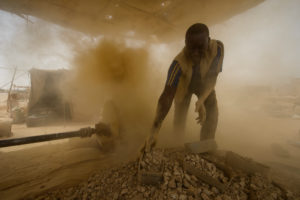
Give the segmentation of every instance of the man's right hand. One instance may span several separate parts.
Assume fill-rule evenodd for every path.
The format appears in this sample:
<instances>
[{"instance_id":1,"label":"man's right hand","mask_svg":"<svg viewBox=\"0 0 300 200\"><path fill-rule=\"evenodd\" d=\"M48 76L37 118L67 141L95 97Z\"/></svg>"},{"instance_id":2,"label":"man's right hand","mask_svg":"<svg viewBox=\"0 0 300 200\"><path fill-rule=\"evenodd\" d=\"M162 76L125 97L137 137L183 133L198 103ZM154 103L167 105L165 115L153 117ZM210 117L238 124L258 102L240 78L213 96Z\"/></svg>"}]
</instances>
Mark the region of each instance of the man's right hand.
<instances>
[{"instance_id":1,"label":"man's right hand","mask_svg":"<svg viewBox=\"0 0 300 200\"><path fill-rule=\"evenodd\" d=\"M153 135L152 134L146 139L145 144L145 150L143 150L147 153L151 152L154 147L156 146L157 138Z\"/></svg>"},{"instance_id":2,"label":"man's right hand","mask_svg":"<svg viewBox=\"0 0 300 200\"><path fill-rule=\"evenodd\" d=\"M144 152L148 153L152 151L152 149L156 146L157 138L160 128L161 127L153 127L151 130L150 134L147 138L144 145L141 149L142 154Z\"/></svg>"}]
</instances>

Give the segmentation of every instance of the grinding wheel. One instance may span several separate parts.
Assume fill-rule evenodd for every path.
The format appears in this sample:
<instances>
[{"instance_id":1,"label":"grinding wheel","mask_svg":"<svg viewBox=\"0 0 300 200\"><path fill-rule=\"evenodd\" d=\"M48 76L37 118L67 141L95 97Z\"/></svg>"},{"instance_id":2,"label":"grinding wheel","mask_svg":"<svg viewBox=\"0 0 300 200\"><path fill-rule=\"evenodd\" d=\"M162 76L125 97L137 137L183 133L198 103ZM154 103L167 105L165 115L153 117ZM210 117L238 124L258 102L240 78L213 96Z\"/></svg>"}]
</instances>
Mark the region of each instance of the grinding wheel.
<instances>
[{"instance_id":1,"label":"grinding wheel","mask_svg":"<svg viewBox=\"0 0 300 200\"><path fill-rule=\"evenodd\" d=\"M101 148L108 150L112 149L114 147L116 140L117 140L121 137L120 132L121 134L120 127L120 123L119 110L118 110L116 105L115 104L112 100L109 101L105 102L102 112L102 117L101 122L105 124L109 127L110 131L110 135L96 134L96 137L97 141Z\"/></svg>"}]
</instances>

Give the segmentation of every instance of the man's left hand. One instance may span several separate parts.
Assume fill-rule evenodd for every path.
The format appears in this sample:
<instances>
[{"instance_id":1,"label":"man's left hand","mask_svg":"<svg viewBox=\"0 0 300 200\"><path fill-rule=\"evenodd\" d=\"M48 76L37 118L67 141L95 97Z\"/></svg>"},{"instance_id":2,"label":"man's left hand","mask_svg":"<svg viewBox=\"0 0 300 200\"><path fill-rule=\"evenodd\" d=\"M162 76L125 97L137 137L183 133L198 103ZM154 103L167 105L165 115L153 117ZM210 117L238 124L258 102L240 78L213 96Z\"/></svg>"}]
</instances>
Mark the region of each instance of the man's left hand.
<instances>
[{"instance_id":1,"label":"man's left hand","mask_svg":"<svg viewBox=\"0 0 300 200\"><path fill-rule=\"evenodd\" d=\"M203 102L198 100L196 103L195 113L196 112L198 113L198 117L196 119L197 123L200 123L202 125L203 123L206 119L206 110Z\"/></svg>"}]
</instances>

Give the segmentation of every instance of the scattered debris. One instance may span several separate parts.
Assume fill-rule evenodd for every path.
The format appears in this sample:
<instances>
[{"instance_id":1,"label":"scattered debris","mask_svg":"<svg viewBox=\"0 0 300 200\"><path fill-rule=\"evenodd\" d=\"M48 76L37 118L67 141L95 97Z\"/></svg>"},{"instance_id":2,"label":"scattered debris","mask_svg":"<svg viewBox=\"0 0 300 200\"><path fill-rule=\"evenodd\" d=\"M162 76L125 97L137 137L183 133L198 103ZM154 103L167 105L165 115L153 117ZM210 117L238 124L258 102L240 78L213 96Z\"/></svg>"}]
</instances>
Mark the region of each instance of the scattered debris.
<instances>
[{"instance_id":1,"label":"scattered debris","mask_svg":"<svg viewBox=\"0 0 300 200\"><path fill-rule=\"evenodd\" d=\"M14 109L13 107L11 114L13 119L13 123L15 124L19 124L25 122L26 116L25 109L20 107L15 107Z\"/></svg>"},{"instance_id":2,"label":"scattered debris","mask_svg":"<svg viewBox=\"0 0 300 200\"><path fill-rule=\"evenodd\" d=\"M12 126L12 119L8 118L0 118L0 137L8 137L12 136L11 128Z\"/></svg>"},{"instance_id":3,"label":"scattered debris","mask_svg":"<svg viewBox=\"0 0 300 200\"><path fill-rule=\"evenodd\" d=\"M73 199L108 199L112 200L121 199L132 199L136 200L145 199L170 200L168 199L181 200L190 200L197 199L208 200L212 199L221 200L265 199L274 200L296 199L294 195L288 191L283 189L259 173L249 173L239 172L232 170L232 178L226 176L224 172L213 163L217 160L210 158L213 162L207 160L208 157L216 157L212 154L195 154L189 153L182 149L157 149L152 153L147 155L141 160L134 162L130 162L121 166L111 169L103 170L93 175L85 182L73 187L48 192L37 197L33 197L27 198L36 200ZM137 177L139 168L148 172L156 172L161 170L160 165L164 166L162 175L162 179L160 183L155 185L149 185L140 183ZM142 160L146 164L140 164Z\"/></svg>"}]
</instances>

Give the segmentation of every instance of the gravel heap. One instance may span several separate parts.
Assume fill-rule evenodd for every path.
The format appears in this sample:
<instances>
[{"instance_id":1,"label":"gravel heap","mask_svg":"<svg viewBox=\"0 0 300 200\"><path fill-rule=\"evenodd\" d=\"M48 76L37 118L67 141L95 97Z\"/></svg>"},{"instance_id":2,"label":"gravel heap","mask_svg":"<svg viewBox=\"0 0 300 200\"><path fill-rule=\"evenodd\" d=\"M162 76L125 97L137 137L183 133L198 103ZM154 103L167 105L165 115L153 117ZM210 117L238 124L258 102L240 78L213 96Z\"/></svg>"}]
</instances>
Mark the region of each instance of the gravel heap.
<instances>
[{"instance_id":1,"label":"gravel heap","mask_svg":"<svg viewBox=\"0 0 300 200\"><path fill-rule=\"evenodd\" d=\"M254 200L258 199L265 200L275 200L298 199L289 192L287 192L274 185L271 181L258 174L244 174L237 171L233 177L226 177L222 171L215 166L215 164L203 159L201 155L187 153L183 150L167 150L157 149L150 154L146 154L141 162L141 169L151 171L158 171L162 169L159 167L163 163L163 170L162 181L156 185L144 185L138 181L138 174L139 161L130 162L118 167L102 170L92 176L85 182L73 187L49 192L33 198L37 200L64 200L71 200L75 199L82 200L121 200L130 199L137 200L141 199L176 200L192 200L194 199L207 200L213 199L218 200ZM194 174L190 174L185 171L182 162L188 163L205 174L217 180L226 186L226 190L222 192L215 187L197 178Z\"/></svg>"}]
</instances>

